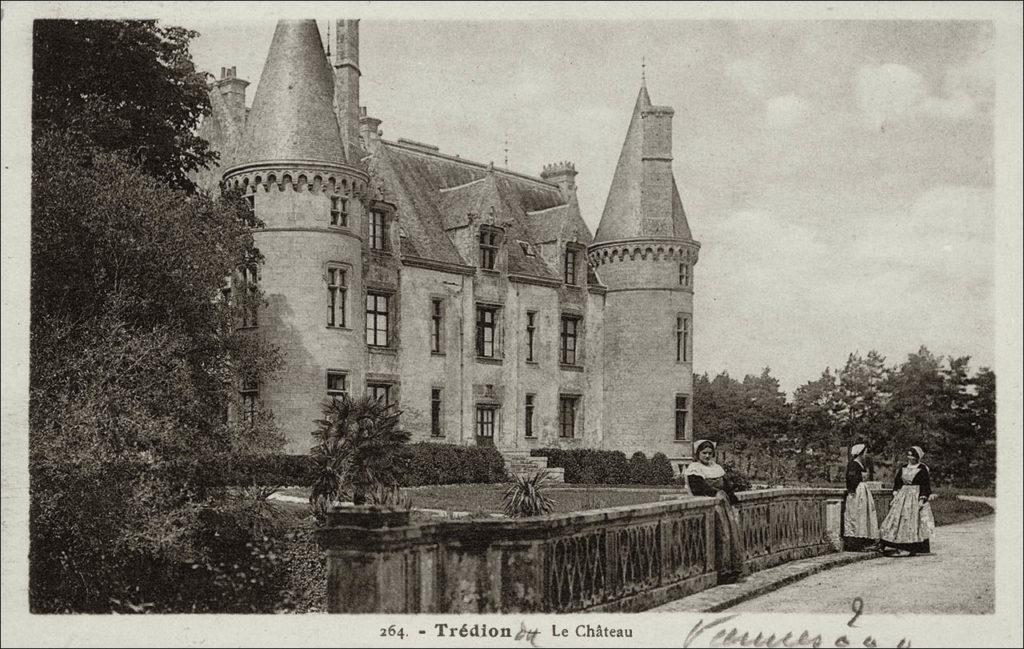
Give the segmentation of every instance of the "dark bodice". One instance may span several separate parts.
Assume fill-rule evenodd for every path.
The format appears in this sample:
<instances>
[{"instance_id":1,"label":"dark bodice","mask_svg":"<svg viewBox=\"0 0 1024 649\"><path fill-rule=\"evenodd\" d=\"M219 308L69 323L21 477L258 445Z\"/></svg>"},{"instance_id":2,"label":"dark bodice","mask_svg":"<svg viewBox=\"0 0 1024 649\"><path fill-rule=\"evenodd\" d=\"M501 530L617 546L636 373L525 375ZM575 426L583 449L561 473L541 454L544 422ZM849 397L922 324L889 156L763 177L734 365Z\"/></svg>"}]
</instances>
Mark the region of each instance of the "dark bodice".
<instances>
[{"instance_id":1,"label":"dark bodice","mask_svg":"<svg viewBox=\"0 0 1024 649\"><path fill-rule=\"evenodd\" d=\"M855 493L857 488L864 479L863 475L865 470L861 464L855 460L851 460L847 465L846 474L846 486L847 492L851 494Z\"/></svg>"},{"instance_id":2,"label":"dark bodice","mask_svg":"<svg viewBox=\"0 0 1024 649\"><path fill-rule=\"evenodd\" d=\"M903 475L905 467L900 467L896 472L894 478L893 491L897 491L905 485L916 485L920 487L919 496L926 498L931 495L930 472L927 466L922 463L918 465L918 471L909 482L905 482Z\"/></svg>"}]
</instances>

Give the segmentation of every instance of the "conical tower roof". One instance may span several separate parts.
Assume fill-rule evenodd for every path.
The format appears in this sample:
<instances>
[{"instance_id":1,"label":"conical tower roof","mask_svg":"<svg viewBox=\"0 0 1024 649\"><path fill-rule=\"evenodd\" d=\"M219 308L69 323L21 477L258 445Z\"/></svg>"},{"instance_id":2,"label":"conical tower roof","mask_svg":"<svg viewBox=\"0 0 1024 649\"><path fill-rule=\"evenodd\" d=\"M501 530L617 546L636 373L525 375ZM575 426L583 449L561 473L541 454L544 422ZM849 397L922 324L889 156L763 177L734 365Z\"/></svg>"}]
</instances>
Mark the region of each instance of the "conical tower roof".
<instances>
[{"instance_id":1,"label":"conical tower roof","mask_svg":"<svg viewBox=\"0 0 1024 649\"><path fill-rule=\"evenodd\" d=\"M244 134L234 158L236 164L285 160L315 161L342 164L346 162L345 151L333 107L333 77L324 52L316 20L280 20L276 29L256 92Z\"/></svg>"},{"instance_id":2,"label":"conical tower roof","mask_svg":"<svg viewBox=\"0 0 1024 649\"><path fill-rule=\"evenodd\" d=\"M671 121L673 112L671 108L652 106L645 83L640 88L605 206L593 243L632 239L671 239L692 240L691 234L676 183L671 170Z\"/></svg>"}]
</instances>

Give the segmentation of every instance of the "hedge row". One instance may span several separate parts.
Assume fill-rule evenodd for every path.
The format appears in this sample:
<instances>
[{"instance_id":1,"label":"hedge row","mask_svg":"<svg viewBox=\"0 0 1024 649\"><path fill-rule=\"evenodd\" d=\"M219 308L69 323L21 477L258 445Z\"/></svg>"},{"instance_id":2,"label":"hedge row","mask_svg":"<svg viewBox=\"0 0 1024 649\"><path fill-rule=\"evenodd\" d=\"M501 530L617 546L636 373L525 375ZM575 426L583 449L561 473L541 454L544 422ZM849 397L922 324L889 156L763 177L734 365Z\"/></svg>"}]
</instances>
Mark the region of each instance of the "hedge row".
<instances>
[{"instance_id":1,"label":"hedge row","mask_svg":"<svg viewBox=\"0 0 1024 649\"><path fill-rule=\"evenodd\" d=\"M504 460L500 453L494 448L420 442L408 445L412 456L411 471L401 479L404 486L469 483L500 483L508 480Z\"/></svg>"},{"instance_id":2,"label":"hedge row","mask_svg":"<svg viewBox=\"0 0 1024 649\"><path fill-rule=\"evenodd\" d=\"M670 462L664 454L658 453L650 458L638 451L629 458L622 452L590 449L569 449L544 448L531 450L531 455L548 457L548 467L562 467L565 471L565 482L570 483L601 484L635 484L658 485L673 483L674 473Z\"/></svg>"},{"instance_id":3,"label":"hedge row","mask_svg":"<svg viewBox=\"0 0 1024 649\"><path fill-rule=\"evenodd\" d=\"M468 483L500 483L508 480L503 458L497 450L491 447L477 447L423 442L408 445L407 450L410 456L410 471L400 478L403 486ZM308 455L277 455L231 461L210 459L196 460L177 465L173 469L185 480L211 487L251 485L268 486L309 486L312 482L314 467Z\"/></svg>"}]
</instances>

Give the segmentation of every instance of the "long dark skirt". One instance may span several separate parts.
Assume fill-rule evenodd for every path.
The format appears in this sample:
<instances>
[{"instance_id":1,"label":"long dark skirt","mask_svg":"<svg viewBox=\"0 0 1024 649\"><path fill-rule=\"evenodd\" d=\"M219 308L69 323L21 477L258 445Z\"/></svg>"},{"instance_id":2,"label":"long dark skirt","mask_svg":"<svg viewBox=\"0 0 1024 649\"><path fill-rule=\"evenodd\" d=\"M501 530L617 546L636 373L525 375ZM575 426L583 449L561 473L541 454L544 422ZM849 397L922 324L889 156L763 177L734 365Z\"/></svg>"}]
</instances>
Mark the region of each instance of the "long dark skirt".
<instances>
[{"instance_id":1,"label":"long dark skirt","mask_svg":"<svg viewBox=\"0 0 1024 649\"><path fill-rule=\"evenodd\" d=\"M930 540L927 539L922 541L914 543L899 543L882 540L878 544L884 548L892 548L913 553L930 553Z\"/></svg>"},{"instance_id":2,"label":"long dark skirt","mask_svg":"<svg viewBox=\"0 0 1024 649\"><path fill-rule=\"evenodd\" d=\"M744 573L744 562L745 556L744 541L739 524L738 512L730 502L725 492L719 491L716 496L717 500L715 508L715 527L716 567L719 577L719 583L731 583L742 577Z\"/></svg>"}]
</instances>

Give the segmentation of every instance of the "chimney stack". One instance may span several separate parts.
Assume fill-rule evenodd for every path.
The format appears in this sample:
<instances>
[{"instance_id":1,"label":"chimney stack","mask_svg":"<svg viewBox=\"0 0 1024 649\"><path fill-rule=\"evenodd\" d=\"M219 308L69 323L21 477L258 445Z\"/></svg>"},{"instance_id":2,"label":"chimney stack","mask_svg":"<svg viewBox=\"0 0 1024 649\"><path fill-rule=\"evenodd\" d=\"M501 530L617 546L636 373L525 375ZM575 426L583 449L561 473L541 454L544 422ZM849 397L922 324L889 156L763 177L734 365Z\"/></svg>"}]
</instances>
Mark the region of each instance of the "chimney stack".
<instances>
[{"instance_id":1,"label":"chimney stack","mask_svg":"<svg viewBox=\"0 0 1024 649\"><path fill-rule=\"evenodd\" d=\"M358 149L360 132L359 80L361 74L359 67L359 41L358 20L336 20L336 39L334 56L335 94L334 101L338 122L346 149Z\"/></svg>"},{"instance_id":2,"label":"chimney stack","mask_svg":"<svg viewBox=\"0 0 1024 649\"><path fill-rule=\"evenodd\" d=\"M640 111L643 124L643 137L642 160L653 160L672 161L672 122L674 111L671 107L657 106L651 106Z\"/></svg>"},{"instance_id":3,"label":"chimney stack","mask_svg":"<svg viewBox=\"0 0 1024 649\"><path fill-rule=\"evenodd\" d=\"M361 107L359 124L360 126L360 135L362 142L364 148L370 153L374 151L379 143L381 134L379 128L381 120L368 115L366 107Z\"/></svg>"},{"instance_id":4,"label":"chimney stack","mask_svg":"<svg viewBox=\"0 0 1024 649\"><path fill-rule=\"evenodd\" d=\"M231 118L240 128L244 127L246 107L246 89L250 82L237 78L235 65L230 67L222 67L220 78L215 83L215 87L221 94Z\"/></svg>"},{"instance_id":5,"label":"chimney stack","mask_svg":"<svg viewBox=\"0 0 1024 649\"><path fill-rule=\"evenodd\" d=\"M571 197L575 196L576 190L575 178L577 174L574 163L567 161L545 165L541 174L541 178L558 184L563 198L566 202L570 201Z\"/></svg>"}]
</instances>

